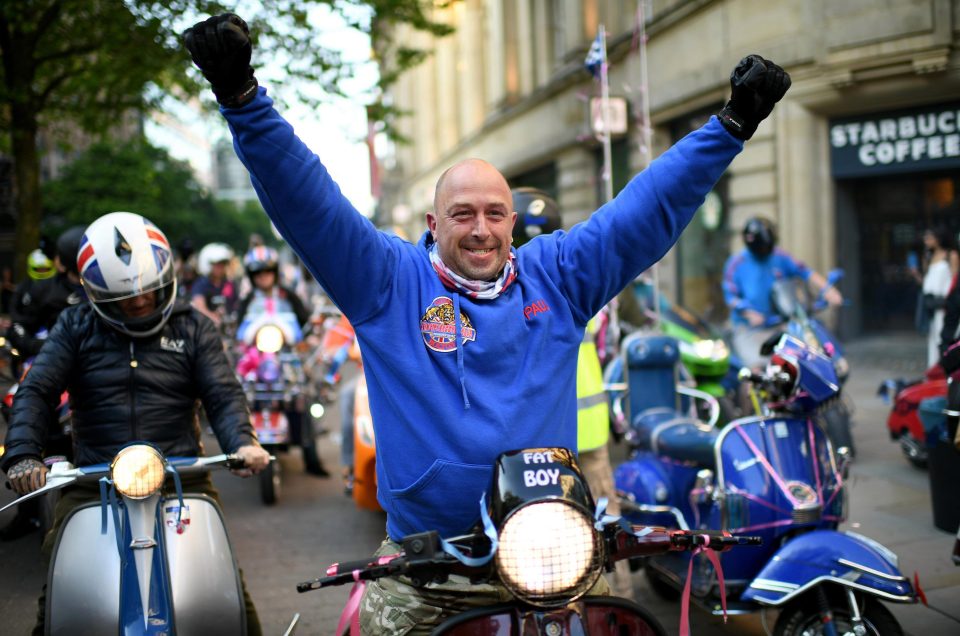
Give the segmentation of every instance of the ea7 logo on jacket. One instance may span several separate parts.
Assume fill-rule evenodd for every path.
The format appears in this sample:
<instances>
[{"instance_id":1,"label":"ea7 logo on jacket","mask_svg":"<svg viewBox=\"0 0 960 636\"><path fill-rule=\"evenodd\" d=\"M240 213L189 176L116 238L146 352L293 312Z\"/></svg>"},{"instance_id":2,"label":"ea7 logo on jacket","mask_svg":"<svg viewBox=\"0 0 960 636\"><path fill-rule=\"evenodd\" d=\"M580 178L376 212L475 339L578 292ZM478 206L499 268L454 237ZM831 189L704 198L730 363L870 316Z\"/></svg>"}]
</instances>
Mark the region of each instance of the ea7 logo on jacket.
<instances>
[{"instance_id":1,"label":"ea7 logo on jacket","mask_svg":"<svg viewBox=\"0 0 960 636\"><path fill-rule=\"evenodd\" d=\"M453 301L448 297L441 296L436 298L426 310L421 319L420 325L421 333L425 343L430 349L440 352L448 352L456 350L457 345L455 315ZM460 337L464 343L476 340L476 331L467 315L461 311L460 316Z\"/></svg>"},{"instance_id":2,"label":"ea7 logo on jacket","mask_svg":"<svg viewBox=\"0 0 960 636\"><path fill-rule=\"evenodd\" d=\"M169 338L165 336L161 336L160 343L160 348L164 350L180 353L184 352L184 339L177 339Z\"/></svg>"}]
</instances>

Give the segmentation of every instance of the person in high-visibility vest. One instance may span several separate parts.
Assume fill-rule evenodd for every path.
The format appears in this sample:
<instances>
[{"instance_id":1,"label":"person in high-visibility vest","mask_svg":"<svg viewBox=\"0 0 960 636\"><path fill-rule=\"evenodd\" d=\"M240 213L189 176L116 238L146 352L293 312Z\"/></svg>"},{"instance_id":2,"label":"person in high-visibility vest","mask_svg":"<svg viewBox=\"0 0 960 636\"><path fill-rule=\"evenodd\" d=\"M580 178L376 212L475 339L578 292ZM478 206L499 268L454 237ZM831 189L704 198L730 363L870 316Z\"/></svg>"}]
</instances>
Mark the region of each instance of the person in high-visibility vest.
<instances>
[{"instance_id":1,"label":"person in high-visibility vest","mask_svg":"<svg viewBox=\"0 0 960 636\"><path fill-rule=\"evenodd\" d=\"M607 500L606 513L615 516L620 516L620 506L614 483L608 447L610 424L607 396L603 386L603 376L596 343L596 337L599 330L599 319L595 317L588 322L579 350L577 373L578 441L578 463L596 500L604 496ZM627 560L616 563L611 583L613 594L625 598L633 599L633 589Z\"/></svg>"}]
</instances>

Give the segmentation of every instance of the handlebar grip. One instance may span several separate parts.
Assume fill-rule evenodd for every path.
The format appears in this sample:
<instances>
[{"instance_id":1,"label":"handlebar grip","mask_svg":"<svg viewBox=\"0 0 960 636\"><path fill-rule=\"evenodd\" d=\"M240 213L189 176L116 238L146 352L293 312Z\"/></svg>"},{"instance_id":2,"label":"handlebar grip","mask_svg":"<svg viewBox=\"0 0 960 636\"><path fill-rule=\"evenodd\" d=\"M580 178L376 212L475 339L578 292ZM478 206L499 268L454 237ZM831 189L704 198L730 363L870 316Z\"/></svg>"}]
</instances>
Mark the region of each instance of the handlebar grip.
<instances>
[{"instance_id":1,"label":"handlebar grip","mask_svg":"<svg viewBox=\"0 0 960 636\"><path fill-rule=\"evenodd\" d=\"M367 557L369 558L350 561L340 562L332 564L328 570L328 575L332 576L351 572L355 570L362 570L376 563L376 557ZM336 570L332 571L335 566Z\"/></svg>"}]
</instances>

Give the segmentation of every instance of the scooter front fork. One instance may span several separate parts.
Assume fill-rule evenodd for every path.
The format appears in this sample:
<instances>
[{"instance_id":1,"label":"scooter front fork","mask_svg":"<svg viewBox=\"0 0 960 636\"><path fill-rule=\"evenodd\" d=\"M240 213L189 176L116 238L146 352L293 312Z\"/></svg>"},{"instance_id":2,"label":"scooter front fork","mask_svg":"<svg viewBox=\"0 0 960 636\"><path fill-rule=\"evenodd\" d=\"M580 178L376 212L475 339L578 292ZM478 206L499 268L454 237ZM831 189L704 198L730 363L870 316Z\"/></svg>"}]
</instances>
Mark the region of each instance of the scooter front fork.
<instances>
[{"instance_id":1,"label":"scooter front fork","mask_svg":"<svg viewBox=\"0 0 960 636\"><path fill-rule=\"evenodd\" d=\"M822 633L826 636L839 636L837 632L830 603L822 586L816 587L817 600L820 611L820 618L822 626Z\"/></svg>"},{"instance_id":2,"label":"scooter front fork","mask_svg":"<svg viewBox=\"0 0 960 636\"><path fill-rule=\"evenodd\" d=\"M860 612L856 596L853 590L849 588L846 588L847 601L849 605L852 629L854 636L866 636L867 632L867 629L863 622Z\"/></svg>"}]
</instances>

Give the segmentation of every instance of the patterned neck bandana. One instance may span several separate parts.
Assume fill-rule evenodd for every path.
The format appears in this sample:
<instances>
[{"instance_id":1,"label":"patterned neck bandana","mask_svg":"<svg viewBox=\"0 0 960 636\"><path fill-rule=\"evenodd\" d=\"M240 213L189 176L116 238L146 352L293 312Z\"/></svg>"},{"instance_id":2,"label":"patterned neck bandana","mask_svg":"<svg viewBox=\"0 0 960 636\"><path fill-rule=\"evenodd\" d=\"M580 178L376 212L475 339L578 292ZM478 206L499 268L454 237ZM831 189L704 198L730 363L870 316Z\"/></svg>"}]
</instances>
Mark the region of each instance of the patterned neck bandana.
<instances>
[{"instance_id":1,"label":"patterned neck bandana","mask_svg":"<svg viewBox=\"0 0 960 636\"><path fill-rule=\"evenodd\" d=\"M449 288L458 290L463 294L471 298L486 300L495 299L501 294L515 281L517 274L515 249L511 248L510 255L501 275L494 281L480 281L468 280L450 270L443 262L439 256L437 244L433 243L429 248L429 256L431 263L444 285Z\"/></svg>"}]
</instances>

